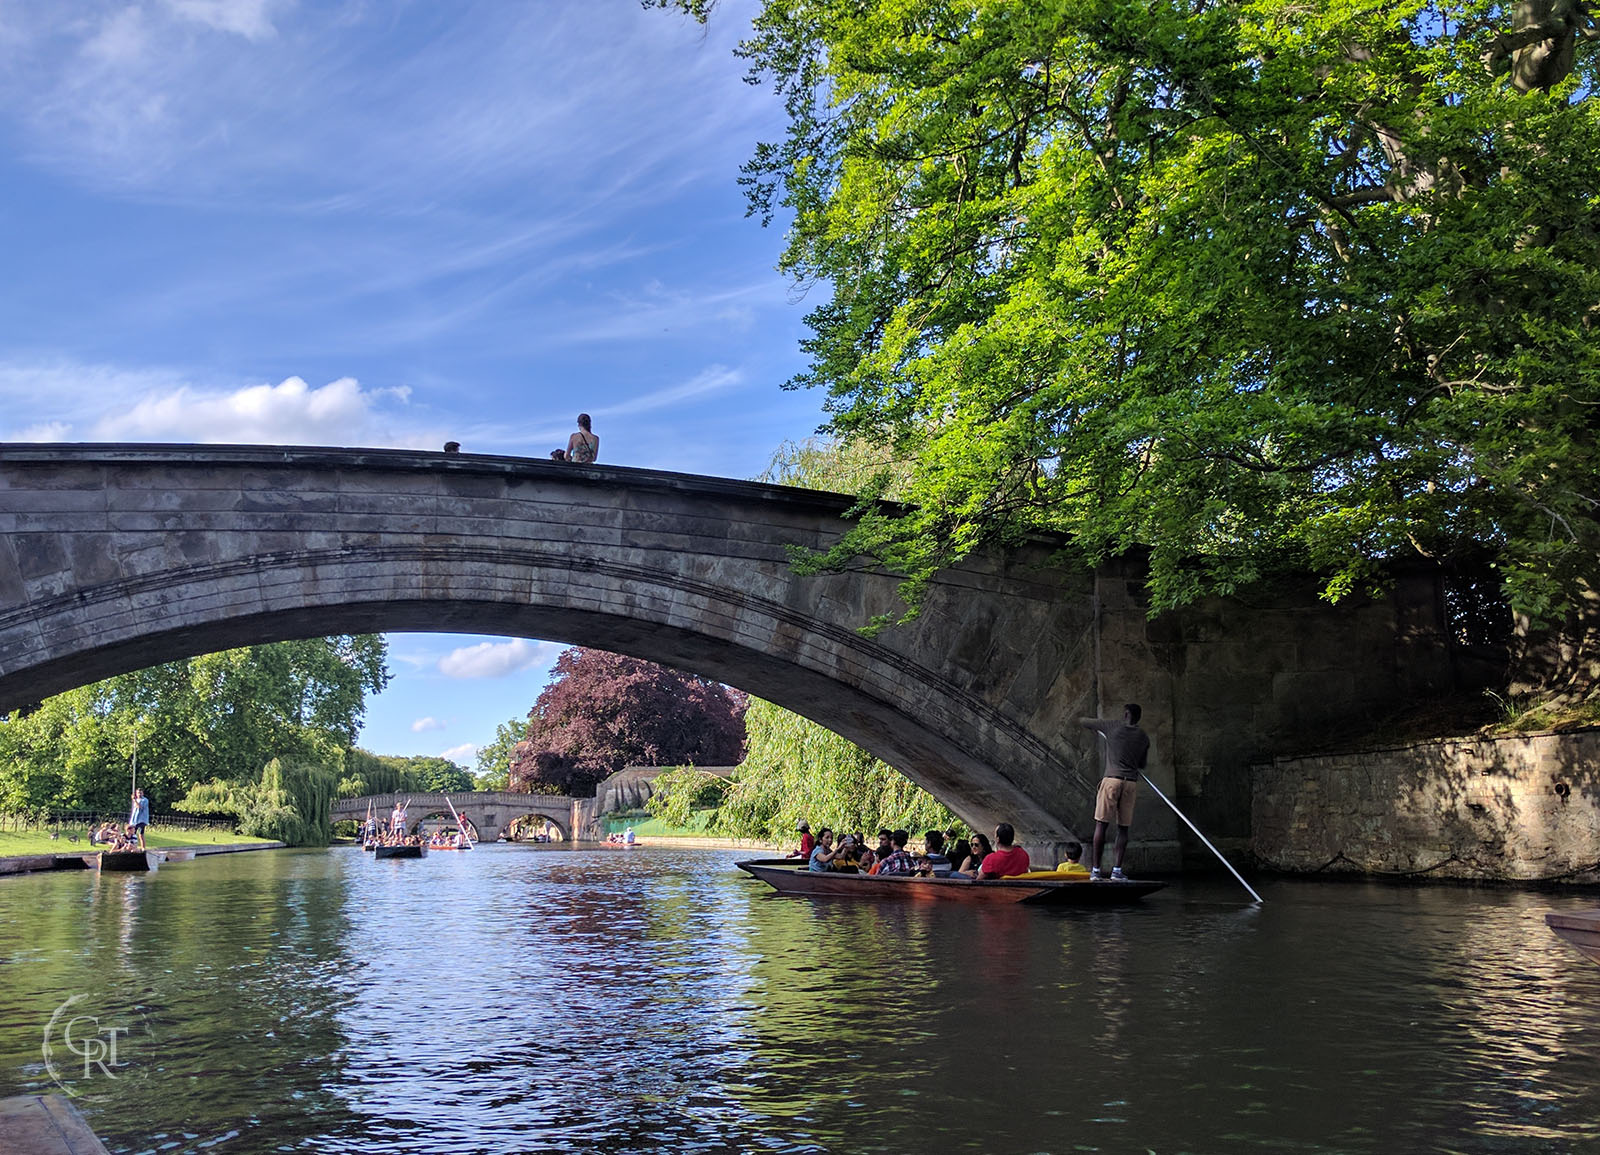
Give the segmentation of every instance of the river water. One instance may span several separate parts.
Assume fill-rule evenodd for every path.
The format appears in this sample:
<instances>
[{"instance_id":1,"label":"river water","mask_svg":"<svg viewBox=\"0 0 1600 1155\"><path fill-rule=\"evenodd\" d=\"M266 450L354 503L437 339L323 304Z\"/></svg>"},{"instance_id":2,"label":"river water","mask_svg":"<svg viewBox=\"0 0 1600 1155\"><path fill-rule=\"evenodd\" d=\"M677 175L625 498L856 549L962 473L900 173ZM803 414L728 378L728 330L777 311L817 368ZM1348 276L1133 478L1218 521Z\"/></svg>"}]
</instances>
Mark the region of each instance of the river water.
<instances>
[{"instance_id":1,"label":"river water","mask_svg":"<svg viewBox=\"0 0 1600 1155\"><path fill-rule=\"evenodd\" d=\"M1265 883L1259 909L1230 881L1185 881L1127 910L1083 912L785 898L732 869L733 852L649 850L489 848L381 863L355 849L222 855L140 876L61 873L0 880L0 1096L66 1088L113 1152L420 1152L1153 1152L1600 1152L1600 972L1546 931L1544 911L1594 905L1593 896L1306 882Z\"/></svg>"}]
</instances>

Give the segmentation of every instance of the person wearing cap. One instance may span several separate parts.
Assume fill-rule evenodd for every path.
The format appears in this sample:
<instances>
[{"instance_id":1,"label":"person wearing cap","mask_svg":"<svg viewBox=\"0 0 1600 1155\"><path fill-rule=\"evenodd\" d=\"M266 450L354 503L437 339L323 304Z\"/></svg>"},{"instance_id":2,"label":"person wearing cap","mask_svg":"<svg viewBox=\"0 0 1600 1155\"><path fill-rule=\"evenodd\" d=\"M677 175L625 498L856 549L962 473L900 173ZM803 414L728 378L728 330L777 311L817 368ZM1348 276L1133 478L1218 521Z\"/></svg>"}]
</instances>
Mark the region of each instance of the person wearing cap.
<instances>
[{"instance_id":1,"label":"person wearing cap","mask_svg":"<svg viewBox=\"0 0 1600 1155\"><path fill-rule=\"evenodd\" d=\"M802 820L796 824L796 829L800 834L800 846L798 851L793 852L787 857L798 857L809 863L812 852L816 848L817 839L811 834L808 822Z\"/></svg>"}]
</instances>

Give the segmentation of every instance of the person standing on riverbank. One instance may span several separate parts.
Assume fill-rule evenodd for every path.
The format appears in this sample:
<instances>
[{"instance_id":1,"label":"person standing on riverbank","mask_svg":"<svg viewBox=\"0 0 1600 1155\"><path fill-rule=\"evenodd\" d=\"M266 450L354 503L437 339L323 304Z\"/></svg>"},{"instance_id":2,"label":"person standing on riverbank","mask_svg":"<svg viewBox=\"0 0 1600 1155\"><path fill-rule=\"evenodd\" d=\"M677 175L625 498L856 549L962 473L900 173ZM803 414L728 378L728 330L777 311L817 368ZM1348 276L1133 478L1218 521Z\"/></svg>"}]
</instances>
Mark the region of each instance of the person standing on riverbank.
<instances>
[{"instance_id":1,"label":"person standing on riverbank","mask_svg":"<svg viewBox=\"0 0 1600 1155\"><path fill-rule=\"evenodd\" d=\"M1141 707L1133 702L1124 706L1123 721L1087 718L1080 720L1082 725L1101 734L1105 740L1105 767L1097 795L1090 876L1091 880L1100 880L1104 840L1109 826L1115 822L1117 828L1113 856L1112 880L1124 880L1123 865L1136 798L1138 781L1146 766L1150 740L1138 724L1142 715Z\"/></svg>"},{"instance_id":2,"label":"person standing on riverbank","mask_svg":"<svg viewBox=\"0 0 1600 1155\"><path fill-rule=\"evenodd\" d=\"M139 850L145 849L146 829L150 820L149 801L141 788L135 788L132 795L128 823L129 835L136 837Z\"/></svg>"}]
</instances>

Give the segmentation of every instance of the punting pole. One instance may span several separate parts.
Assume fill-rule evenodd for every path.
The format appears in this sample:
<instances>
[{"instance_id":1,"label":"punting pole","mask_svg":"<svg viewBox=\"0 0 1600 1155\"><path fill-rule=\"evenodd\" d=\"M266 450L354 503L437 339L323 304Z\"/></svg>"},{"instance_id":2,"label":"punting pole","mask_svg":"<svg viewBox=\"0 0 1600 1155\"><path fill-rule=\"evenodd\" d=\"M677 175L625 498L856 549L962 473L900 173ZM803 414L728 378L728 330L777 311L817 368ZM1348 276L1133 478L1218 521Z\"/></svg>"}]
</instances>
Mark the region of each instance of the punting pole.
<instances>
[{"instance_id":1,"label":"punting pole","mask_svg":"<svg viewBox=\"0 0 1600 1155\"><path fill-rule=\"evenodd\" d=\"M452 814L455 818L458 825L458 829L465 838L469 846L473 846L471 836L467 831L465 824L451 801L446 794L445 799L451 810Z\"/></svg>"},{"instance_id":2,"label":"punting pole","mask_svg":"<svg viewBox=\"0 0 1600 1155\"><path fill-rule=\"evenodd\" d=\"M1194 824L1155 784L1147 773L1141 778L1202 841L1250 894L1257 904L1264 901L1254 889L1248 884L1234 867Z\"/></svg>"}]
</instances>

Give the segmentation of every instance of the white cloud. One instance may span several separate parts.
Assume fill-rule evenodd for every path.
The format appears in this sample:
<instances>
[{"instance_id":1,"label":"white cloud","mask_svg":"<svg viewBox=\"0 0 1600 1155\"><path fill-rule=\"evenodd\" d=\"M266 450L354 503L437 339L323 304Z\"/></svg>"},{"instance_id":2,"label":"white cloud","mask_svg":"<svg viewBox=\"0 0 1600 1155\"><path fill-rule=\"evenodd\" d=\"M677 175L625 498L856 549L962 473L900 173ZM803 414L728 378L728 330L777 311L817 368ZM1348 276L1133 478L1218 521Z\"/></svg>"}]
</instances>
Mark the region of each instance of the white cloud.
<instances>
[{"instance_id":1,"label":"white cloud","mask_svg":"<svg viewBox=\"0 0 1600 1155\"><path fill-rule=\"evenodd\" d=\"M595 408L595 416L620 416L672 406L690 398L738 387L744 383L746 377L741 371L713 364L687 382L639 396L618 404Z\"/></svg>"},{"instance_id":2,"label":"white cloud","mask_svg":"<svg viewBox=\"0 0 1600 1155\"><path fill-rule=\"evenodd\" d=\"M417 733L428 731L441 730L446 728L446 724L431 716L428 716L414 720L411 725L412 732Z\"/></svg>"},{"instance_id":3,"label":"white cloud","mask_svg":"<svg viewBox=\"0 0 1600 1155\"><path fill-rule=\"evenodd\" d=\"M552 643L531 641L519 638L501 642L484 642L456 649L440 660L438 668L447 677L461 679L499 678L527 670L550 660L559 652L560 647Z\"/></svg>"},{"instance_id":4,"label":"white cloud","mask_svg":"<svg viewBox=\"0 0 1600 1155\"><path fill-rule=\"evenodd\" d=\"M166 7L180 18L220 31L232 33L253 41L268 39L276 33L271 14L282 5L272 0L166 0Z\"/></svg>"},{"instance_id":5,"label":"white cloud","mask_svg":"<svg viewBox=\"0 0 1600 1155\"><path fill-rule=\"evenodd\" d=\"M438 756L461 765L470 765L476 757L479 747L472 743L465 743L442 751Z\"/></svg>"},{"instance_id":6,"label":"white cloud","mask_svg":"<svg viewBox=\"0 0 1600 1155\"><path fill-rule=\"evenodd\" d=\"M276 385L256 385L225 393L186 387L145 397L126 410L108 415L95 423L91 433L97 440L154 441L247 444L384 445L419 448L433 445L437 437L430 433L396 431L384 406L408 400L407 389L363 390L354 378L344 377L314 389L299 377L290 377Z\"/></svg>"}]
</instances>

